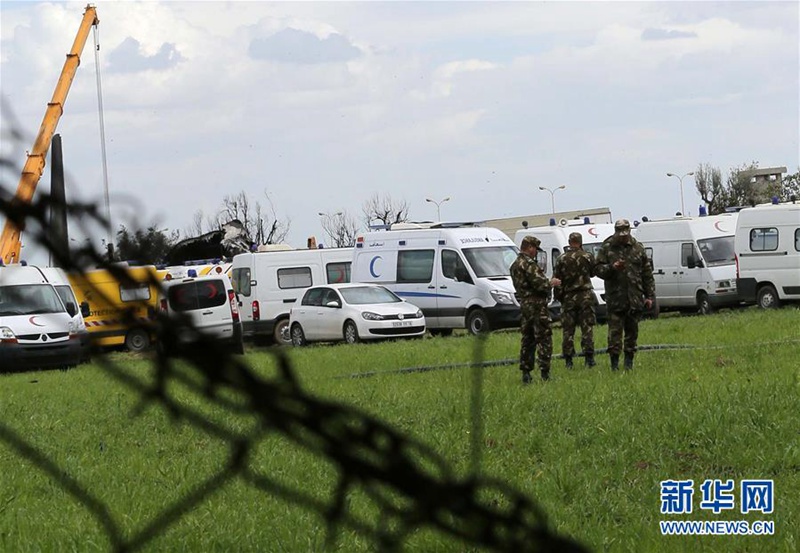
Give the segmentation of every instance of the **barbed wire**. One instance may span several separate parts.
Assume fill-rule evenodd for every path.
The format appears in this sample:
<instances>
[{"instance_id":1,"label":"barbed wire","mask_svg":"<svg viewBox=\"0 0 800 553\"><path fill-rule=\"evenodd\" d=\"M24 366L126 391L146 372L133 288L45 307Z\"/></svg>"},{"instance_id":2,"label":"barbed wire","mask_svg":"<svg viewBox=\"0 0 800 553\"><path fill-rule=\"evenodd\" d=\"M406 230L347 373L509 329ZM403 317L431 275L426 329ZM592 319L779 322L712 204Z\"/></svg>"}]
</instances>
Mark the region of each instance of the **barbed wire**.
<instances>
[{"instance_id":1,"label":"barbed wire","mask_svg":"<svg viewBox=\"0 0 800 553\"><path fill-rule=\"evenodd\" d=\"M481 474L482 396L484 341L477 339L473 350L471 397L472 438L469 474L462 479L436 450L353 406L316 397L304 390L282 348L268 349L278 369L274 377L261 376L248 365L245 358L235 356L213 341L199 342L168 356L169 348L159 348L153 359L152 378L144 379L126 370L110 356L95 356L105 373L136 394L139 400L130 416L136 417L153 405L165 411L175 421L183 422L226 443L226 454L217 471L132 533L115 522L111 506L92 493L91 483L78 480L9 425L0 420L0 440L48 476L94 517L109 539L112 551L138 551L225 485L237 479L263 492L316 513L327 526L327 548L334 548L344 527L368 539L377 551L400 551L413 532L422 529L432 530L469 545L495 551L587 551L586 547L568 537L559 535L551 528L545 513L535 500L507 483ZM48 234L47 212L57 201L41 192L31 204L20 204L0 182L0 214L26 227L26 240L46 248L53 256L54 264L71 273L82 272L92 265L106 270L123 285L135 284L125 267L111 262L88 244L65 251L57 248ZM322 457L337 469L331 496L324 501L279 482L273 475L256 469L250 459L259 442L274 434ZM175 384L205 399L206 404L230 414L254 416L258 422L250 431L235 431L210 418L205 409L192 408L174 394ZM194 328L187 316L172 320L159 313L146 328L163 344L176 344L181 334ZM95 204L72 202L62 206L71 221L87 230L92 225L108 230L108 225ZM347 494L362 490L379 512L377 522L360 517L348 507ZM137 325L134 305L121 316L127 326ZM149 283L161 289L161 283L151 274ZM107 300L104 291L95 286L93 293Z\"/></svg>"}]
</instances>

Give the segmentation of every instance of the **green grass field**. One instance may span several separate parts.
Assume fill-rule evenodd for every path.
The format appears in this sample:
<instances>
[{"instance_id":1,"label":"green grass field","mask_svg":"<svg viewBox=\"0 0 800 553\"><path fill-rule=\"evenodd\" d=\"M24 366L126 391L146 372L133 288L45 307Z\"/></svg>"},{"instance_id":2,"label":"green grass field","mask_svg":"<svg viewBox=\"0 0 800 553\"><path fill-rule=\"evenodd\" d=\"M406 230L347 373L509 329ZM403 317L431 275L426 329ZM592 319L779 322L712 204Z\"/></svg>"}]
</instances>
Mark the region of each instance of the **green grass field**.
<instances>
[{"instance_id":1,"label":"green grass field","mask_svg":"<svg viewBox=\"0 0 800 553\"><path fill-rule=\"evenodd\" d=\"M642 323L639 345L678 344L697 348L639 352L634 372L610 373L607 356L599 356L597 368L566 371L561 360L553 360L553 380L522 387L516 365L491 366L483 371L481 475L502 479L537 500L547 513L551 527L597 551L799 551L800 543L800 309L774 311L746 310L703 317L668 317ZM0 375L0 417L5 425L55 462L60 471L85 487L127 538L136 535L162 511L216 473L229 457L225 442L187 423L177 423L153 403L134 416L139 395L110 377L99 362L72 370ZM391 343L321 346L287 350L302 386L316 396L358 407L433 448L461 477L470 474L472 436L470 368L458 368L406 374L391 371L407 367L471 362L476 341L467 335ZM235 478L143 545L149 551L323 551L327 527L317 512L265 493ZM0 439L0 551L106 551L113 546L98 518L6 442ZM326 459L274 434L262 440L248 461L253 470L323 502L332 496L336 471ZM776 524L773 536L661 536L659 520L769 520ZM234 432L245 433L258 426L255 418L207 406L204 397L172 383L169 391L192 408ZM774 479L775 512L739 514L738 486L741 479ZM694 510L681 516L660 514L660 481L694 479ZM700 508L700 484L706 479L736 480L736 509L716 515ZM408 537L406 551L468 551L473 549L437 532L422 528ZM486 360L514 359L518 354L519 335L511 331L492 334L484 343ZM130 375L145 383L153 377L148 358L116 353L110 357ZM347 528L337 536L337 551L373 551L376 546ZM277 369L268 350L250 349L245 360L261 374L272 377ZM347 500L351 512L368 521L375 514L367 495L356 491ZM605 347L606 326L596 328L596 346ZM560 330L553 332L556 352L560 351ZM377 371L368 378L336 378Z\"/></svg>"}]
</instances>

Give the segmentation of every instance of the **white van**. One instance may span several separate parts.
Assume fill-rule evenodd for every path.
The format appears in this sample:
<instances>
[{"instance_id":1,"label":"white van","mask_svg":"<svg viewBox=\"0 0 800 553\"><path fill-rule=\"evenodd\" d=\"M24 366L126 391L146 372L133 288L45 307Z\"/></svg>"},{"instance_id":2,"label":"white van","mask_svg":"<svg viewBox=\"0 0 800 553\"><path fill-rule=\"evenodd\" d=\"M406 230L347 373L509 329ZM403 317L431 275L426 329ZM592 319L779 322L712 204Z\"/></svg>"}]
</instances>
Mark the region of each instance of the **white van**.
<instances>
[{"instance_id":1,"label":"white van","mask_svg":"<svg viewBox=\"0 0 800 553\"><path fill-rule=\"evenodd\" d=\"M473 335L491 330L519 326L520 312L509 270L519 250L505 233L492 227L460 227L443 222L426 226L410 224L393 225L392 230L370 232L357 236L353 259L353 282L381 284L399 296L422 309L428 328L432 334L450 334L454 328L467 328Z\"/></svg>"},{"instance_id":2,"label":"white van","mask_svg":"<svg viewBox=\"0 0 800 553\"><path fill-rule=\"evenodd\" d=\"M548 278L552 278L557 258L567 250L569 244L568 238L571 233L576 232L581 234L584 250L596 256L605 239L614 234L614 223L594 223L587 217L579 219L571 220L562 219L557 225L555 219L551 219L549 226L529 227L518 230L515 234L514 242L519 247L524 237L530 235L539 239L541 243L537 258L537 262ZM591 279L597 303L595 308L597 320L605 320L607 315L607 309L605 301L604 279L597 277ZM560 313L560 303L554 300L550 305L550 310L556 318Z\"/></svg>"},{"instance_id":3,"label":"white van","mask_svg":"<svg viewBox=\"0 0 800 553\"><path fill-rule=\"evenodd\" d=\"M0 268L0 371L56 367L67 367L77 365L82 359L81 345L73 317L78 307L72 302L65 305L53 286L38 267L13 264Z\"/></svg>"},{"instance_id":4,"label":"white van","mask_svg":"<svg viewBox=\"0 0 800 553\"><path fill-rule=\"evenodd\" d=\"M643 221L637 228L635 234L637 240L644 246L648 256L653 261L653 272L656 288L656 300L661 311L677 310L684 311L695 311L705 315L717 308L738 305L740 301L736 285L734 246L734 235L738 216L737 212L710 216L678 217L662 220Z\"/></svg>"},{"instance_id":5,"label":"white van","mask_svg":"<svg viewBox=\"0 0 800 553\"><path fill-rule=\"evenodd\" d=\"M350 282L350 271L353 248L318 248L320 249L261 251L236 255L233 260L231 276L234 291L238 294L244 337L271 337L277 344L291 344L289 329L289 311L302 297L306 289L313 285Z\"/></svg>"},{"instance_id":6,"label":"white van","mask_svg":"<svg viewBox=\"0 0 800 553\"><path fill-rule=\"evenodd\" d=\"M84 317L89 316L90 310L88 302L83 302L79 304L66 273L63 269L54 267L41 267L41 272L54 287L65 306L72 304L77 307L72 318L81 345L82 355L82 359L87 362L90 358L90 353L91 347L90 336L85 323Z\"/></svg>"},{"instance_id":7,"label":"white van","mask_svg":"<svg viewBox=\"0 0 800 553\"><path fill-rule=\"evenodd\" d=\"M741 299L747 303L756 303L763 308L778 307L781 302L800 301L800 203L776 203L759 205L751 208L742 209L739 213L734 246L737 264L737 285Z\"/></svg>"}]
</instances>

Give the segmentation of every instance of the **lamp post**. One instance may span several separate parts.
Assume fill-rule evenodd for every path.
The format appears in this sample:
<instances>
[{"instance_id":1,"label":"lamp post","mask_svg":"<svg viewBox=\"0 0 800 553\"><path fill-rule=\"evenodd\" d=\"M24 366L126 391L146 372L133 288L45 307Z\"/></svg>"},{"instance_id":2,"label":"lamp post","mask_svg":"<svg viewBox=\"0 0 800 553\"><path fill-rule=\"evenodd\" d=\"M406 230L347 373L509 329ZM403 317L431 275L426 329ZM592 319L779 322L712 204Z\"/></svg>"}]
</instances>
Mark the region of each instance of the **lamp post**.
<instances>
[{"instance_id":1,"label":"lamp post","mask_svg":"<svg viewBox=\"0 0 800 553\"><path fill-rule=\"evenodd\" d=\"M539 186L539 190L549 192L551 196L551 207L552 213L555 213L554 195L556 191L561 190L566 188L566 185L562 185L553 189L541 186Z\"/></svg>"},{"instance_id":2,"label":"lamp post","mask_svg":"<svg viewBox=\"0 0 800 553\"><path fill-rule=\"evenodd\" d=\"M691 176L694 175L694 172L689 172L683 175L684 176L679 176L668 171L667 176L672 177L678 178L679 182L680 189L681 205L681 215L684 216L686 215L685 211L684 198L682 179L687 176Z\"/></svg>"},{"instance_id":3,"label":"lamp post","mask_svg":"<svg viewBox=\"0 0 800 553\"><path fill-rule=\"evenodd\" d=\"M440 205L445 202L450 200L450 197L445 197L440 201L436 201L430 198L426 198L426 202L434 203L436 205L437 209L437 222L441 222Z\"/></svg>"}]
</instances>

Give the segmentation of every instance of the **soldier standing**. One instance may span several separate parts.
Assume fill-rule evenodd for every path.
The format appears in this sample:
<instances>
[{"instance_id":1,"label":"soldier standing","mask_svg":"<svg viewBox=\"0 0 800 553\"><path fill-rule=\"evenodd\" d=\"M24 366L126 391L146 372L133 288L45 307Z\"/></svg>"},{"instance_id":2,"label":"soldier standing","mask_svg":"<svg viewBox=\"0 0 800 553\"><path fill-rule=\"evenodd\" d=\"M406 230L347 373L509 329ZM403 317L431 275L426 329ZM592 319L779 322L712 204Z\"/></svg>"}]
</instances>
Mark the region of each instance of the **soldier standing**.
<instances>
[{"instance_id":1,"label":"soldier standing","mask_svg":"<svg viewBox=\"0 0 800 553\"><path fill-rule=\"evenodd\" d=\"M536 349L538 349L540 371L542 380L549 380L550 362L552 354L552 333L549 313L547 308L551 286L561 284L558 279L548 279L536 262L537 249L540 245L540 240L532 236L525 236L522 241L519 255L510 268L511 276L521 308L521 328L520 369L522 373L522 381L525 385L531 382L531 372L535 365Z\"/></svg>"},{"instance_id":2,"label":"soldier standing","mask_svg":"<svg viewBox=\"0 0 800 553\"><path fill-rule=\"evenodd\" d=\"M595 367L594 351L593 327L595 323L595 298L591 281L595 262L593 255L582 249L582 235L574 231L568 238L568 251L559 257L555 265L554 276L560 280L561 320L563 334L562 345L562 352L567 369L573 368L574 344L574 335L577 324L581 329L581 344L586 367Z\"/></svg>"},{"instance_id":3,"label":"soldier standing","mask_svg":"<svg viewBox=\"0 0 800 553\"><path fill-rule=\"evenodd\" d=\"M606 300L608 311L608 350L612 370L618 370L620 350L623 349L623 331L624 333L624 369L632 369L638 338L638 324L644 308L649 310L655 298L655 285L650 262L646 255L644 247L631 236L629 220L621 219L615 222L615 233L604 241L597 255L595 268L596 274L605 280Z\"/></svg>"}]
</instances>

